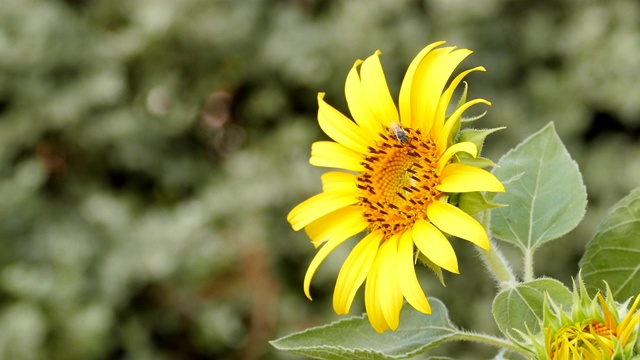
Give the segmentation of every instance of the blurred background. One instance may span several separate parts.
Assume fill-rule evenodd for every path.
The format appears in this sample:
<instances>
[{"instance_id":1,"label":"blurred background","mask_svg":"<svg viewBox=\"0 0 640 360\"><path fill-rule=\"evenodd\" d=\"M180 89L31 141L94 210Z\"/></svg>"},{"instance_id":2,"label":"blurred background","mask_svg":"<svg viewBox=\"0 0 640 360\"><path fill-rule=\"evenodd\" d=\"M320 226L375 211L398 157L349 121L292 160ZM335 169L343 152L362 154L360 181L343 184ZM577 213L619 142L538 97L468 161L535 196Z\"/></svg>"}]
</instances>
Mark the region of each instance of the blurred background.
<instances>
[{"instance_id":1,"label":"blurred background","mask_svg":"<svg viewBox=\"0 0 640 360\"><path fill-rule=\"evenodd\" d=\"M270 348L268 340L340 318L332 312L330 298L337 273L350 245L339 250L322 265L312 285L313 303L301 292L304 272L315 252L304 233L293 233L284 216L294 205L319 191L321 170L307 165L311 142L324 138L316 123L316 92L325 91L327 101L348 114L343 92L345 76L356 59L368 57L378 48L394 99L409 61L427 44L439 40L476 51L458 70L484 64L488 72L469 75L470 95L494 102L488 113L476 126L508 128L490 137L483 153L497 161L506 151L552 120L583 173L590 199L586 217L577 230L540 250L536 259L536 275L553 276L569 285L583 250L608 208L640 183L640 3L634 0L593 1L441 0L332 1L326 0L237 1L207 0L0 0L0 311L0 359L298 359ZM469 244L454 239L462 275L448 275L446 289L425 269L418 272L426 292L445 301L457 326L497 334L490 310L495 289ZM449 345L432 353L463 359L491 358L496 350L464 343ZM360 293L351 312L355 315L364 311ZM502 246L519 269L516 250ZM468 116L485 110L472 107Z\"/></svg>"}]
</instances>

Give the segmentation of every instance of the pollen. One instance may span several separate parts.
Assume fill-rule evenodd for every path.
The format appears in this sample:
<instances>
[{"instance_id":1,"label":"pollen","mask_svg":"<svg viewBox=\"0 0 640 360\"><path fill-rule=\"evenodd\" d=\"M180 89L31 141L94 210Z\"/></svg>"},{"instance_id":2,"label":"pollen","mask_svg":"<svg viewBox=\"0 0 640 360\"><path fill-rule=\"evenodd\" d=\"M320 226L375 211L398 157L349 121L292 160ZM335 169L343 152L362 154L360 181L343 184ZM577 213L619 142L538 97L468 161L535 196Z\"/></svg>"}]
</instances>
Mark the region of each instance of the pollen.
<instances>
[{"instance_id":1,"label":"pollen","mask_svg":"<svg viewBox=\"0 0 640 360\"><path fill-rule=\"evenodd\" d=\"M369 148L369 152L361 164L365 169L357 178L356 186L362 191L362 195L359 199L360 204L364 209L364 215L369 224L370 231L381 230L385 239L411 228L418 219L427 219L426 211L429 204L437 200L445 194L435 189L440 182L437 166L439 158L436 148L436 144L430 136L423 134L419 129L404 128L402 137L396 136L392 128L388 128L388 132L379 134L380 138L376 145Z\"/></svg>"},{"instance_id":2,"label":"pollen","mask_svg":"<svg viewBox=\"0 0 640 360\"><path fill-rule=\"evenodd\" d=\"M588 332L594 335L603 336L605 337L616 336L615 329L612 329L605 325L594 320L594 321L583 329L584 332Z\"/></svg>"}]
</instances>

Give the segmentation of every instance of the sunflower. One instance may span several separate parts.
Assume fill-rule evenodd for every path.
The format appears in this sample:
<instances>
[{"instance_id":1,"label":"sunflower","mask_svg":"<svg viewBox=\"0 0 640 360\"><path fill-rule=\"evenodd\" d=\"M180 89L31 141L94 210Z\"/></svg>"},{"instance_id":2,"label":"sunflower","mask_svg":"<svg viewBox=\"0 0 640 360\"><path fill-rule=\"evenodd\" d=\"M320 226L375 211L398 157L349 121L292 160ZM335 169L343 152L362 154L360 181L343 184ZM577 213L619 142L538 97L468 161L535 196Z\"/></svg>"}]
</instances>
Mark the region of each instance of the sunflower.
<instances>
[{"instance_id":1,"label":"sunflower","mask_svg":"<svg viewBox=\"0 0 640 360\"><path fill-rule=\"evenodd\" d=\"M429 314L431 310L427 299L417 279L414 264L418 257L438 273L443 269L458 274L456 254L446 236L451 235L467 240L489 251L487 231L474 218L448 201L450 194L485 191L502 192L504 187L493 174L478 167L460 162L458 154L465 153L471 158L478 155L478 146L472 142L455 142L463 112L475 104L491 104L485 99L462 100L451 114L446 114L452 95L464 77L472 71L486 71L482 66L463 71L446 86L452 73L461 61L471 54L470 50L451 47L437 48L445 42L436 42L424 48L411 63L402 83L399 95L399 112L390 94L377 51L365 60L357 60L346 77L345 96L353 121L324 101L324 93L318 93L318 119L320 127L334 141L319 141L312 144L310 165L340 170L326 172L322 177L322 192L306 200L290 211L287 218L295 231L304 229L316 247L322 246L310 264L304 280L304 292L310 300L309 288L311 280L321 262L338 246L354 235L366 233L351 251L340 270L334 291L333 306L336 314L347 314L357 291L365 281L365 307L372 326L378 332L397 328L404 299L418 311Z\"/></svg>"},{"instance_id":2,"label":"sunflower","mask_svg":"<svg viewBox=\"0 0 640 360\"><path fill-rule=\"evenodd\" d=\"M588 294L582 279L578 276L577 285L574 281L574 290L573 303L570 312L547 297L544 304L544 316L540 326L543 330L535 335L530 334L521 336L530 342L525 347L534 349L539 360L562 360L583 359L587 360L618 359L637 359L637 353L634 348L638 335L638 328L640 321L640 312L637 311L640 304L640 296L636 297L633 303L629 307L630 299L622 304L615 303L611 290L606 284L606 299L599 291L592 299Z\"/></svg>"}]
</instances>

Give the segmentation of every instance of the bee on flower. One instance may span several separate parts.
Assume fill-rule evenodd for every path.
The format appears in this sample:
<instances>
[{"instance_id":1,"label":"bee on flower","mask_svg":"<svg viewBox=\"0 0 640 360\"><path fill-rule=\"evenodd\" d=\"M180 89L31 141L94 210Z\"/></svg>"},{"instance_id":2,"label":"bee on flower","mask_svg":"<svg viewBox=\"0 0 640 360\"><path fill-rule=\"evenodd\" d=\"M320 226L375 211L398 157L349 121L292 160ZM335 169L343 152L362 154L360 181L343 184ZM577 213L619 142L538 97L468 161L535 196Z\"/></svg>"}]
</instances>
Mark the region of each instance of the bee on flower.
<instances>
[{"instance_id":1,"label":"bee on flower","mask_svg":"<svg viewBox=\"0 0 640 360\"><path fill-rule=\"evenodd\" d=\"M403 143L408 143L409 139L407 133L395 122L391 122L390 124L390 128L394 134L397 139Z\"/></svg>"},{"instance_id":2,"label":"bee on flower","mask_svg":"<svg viewBox=\"0 0 640 360\"><path fill-rule=\"evenodd\" d=\"M459 161L464 153L469 159L478 156L478 146L472 142L456 142L462 114L473 105L490 103L483 99L466 100L466 88L461 101L451 113L447 113L453 93L465 76L474 71L486 71L482 66L463 71L449 82L452 72L472 51L453 47L438 47L445 42L436 42L423 49L410 64L401 86L397 108L390 94L377 51L365 60L357 60L346 77L345 94L352 120L324 101L324 93L318 93L318 119L320 127L334 141L319 141L312 144L310 163L315 166L336 169L322 175L322 192L306 200L290 211L287 218L295 231L304 229L316 247L321 247L309 266L304 281L304 293L311 300L309 289L311 280L321 262L337 247L354 235L364 233L343 264L338 276L333 297L333 306L336 313L347 314L357 291L365 283L365 307L372 326L378 332L397 328L404 299L418 311L428 314L432 311L415 273L415 259L419 258L440 275L442 268L453 273L459 273L456 255L447 237L451 235L469 241L486 250L491 246L483 226L470 215L448 201L451 194L486 191L503 193L504 187L493 174L477 166Z\"/></svg>"}]
</instances>

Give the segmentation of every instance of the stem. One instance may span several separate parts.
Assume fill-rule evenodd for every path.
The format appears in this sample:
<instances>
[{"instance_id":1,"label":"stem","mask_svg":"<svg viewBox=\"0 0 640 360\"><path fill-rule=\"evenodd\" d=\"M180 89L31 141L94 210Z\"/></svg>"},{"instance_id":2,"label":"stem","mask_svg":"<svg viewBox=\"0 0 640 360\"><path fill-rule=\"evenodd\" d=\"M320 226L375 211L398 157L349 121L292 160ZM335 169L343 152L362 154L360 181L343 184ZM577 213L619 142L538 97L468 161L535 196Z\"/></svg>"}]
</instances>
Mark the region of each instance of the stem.
<instances>
[{"instance_id":1,"label":"stem","mask_svg":"<svg viewBox=\"0 0 640 360\"><path fill-rule=\"evenodd\" d=\"M524 253L524 281L527 282L532 281L534 278L533 261L533 252L531 249L527 249Z\"/></svg>"},{"instance_id":2,"label":"stem","mask_svg":"<svg viewBox=\"0 0 640 360\"><path fill-rule=\"evenodd\" d=\"M521 348L506 339L497 337L491 335L478 333L472 333L461 331L457 333L457 339L465 341L471 341L484 344L507 349L524 357L528 359L531 355L530 353L526 352Z\"/></svg>"},{"instance_id":3,"label":"stem","mask_svg":"<svg viewBox=\"0 0 640 360\"><path fill-rule=\"evenodd\" d=\"M486 230L488 234L491 247L491 251L486 251L478 247L476 249L486 267L489 271L494 279L499 285L501 290L514 286L517 282L516 277L506 259L495 242L491 239L489 227L489 214L487 209L480 216L481 223Z\"/></svg>"},{"instance_id":4,"label":"stem","mask_svg":"<svg viewBox=\"0 0 640 360\"><path fill-rule=\"evenodd\" d=\"M517 282L515 275L508 264L506 259L497 246L494 241L490 240L491 246L491 251L486 251L480 248L476 249L486 267L496 282L499 284L500 290L503 290L514 286Z\"/></svg>"}]
</instances>

